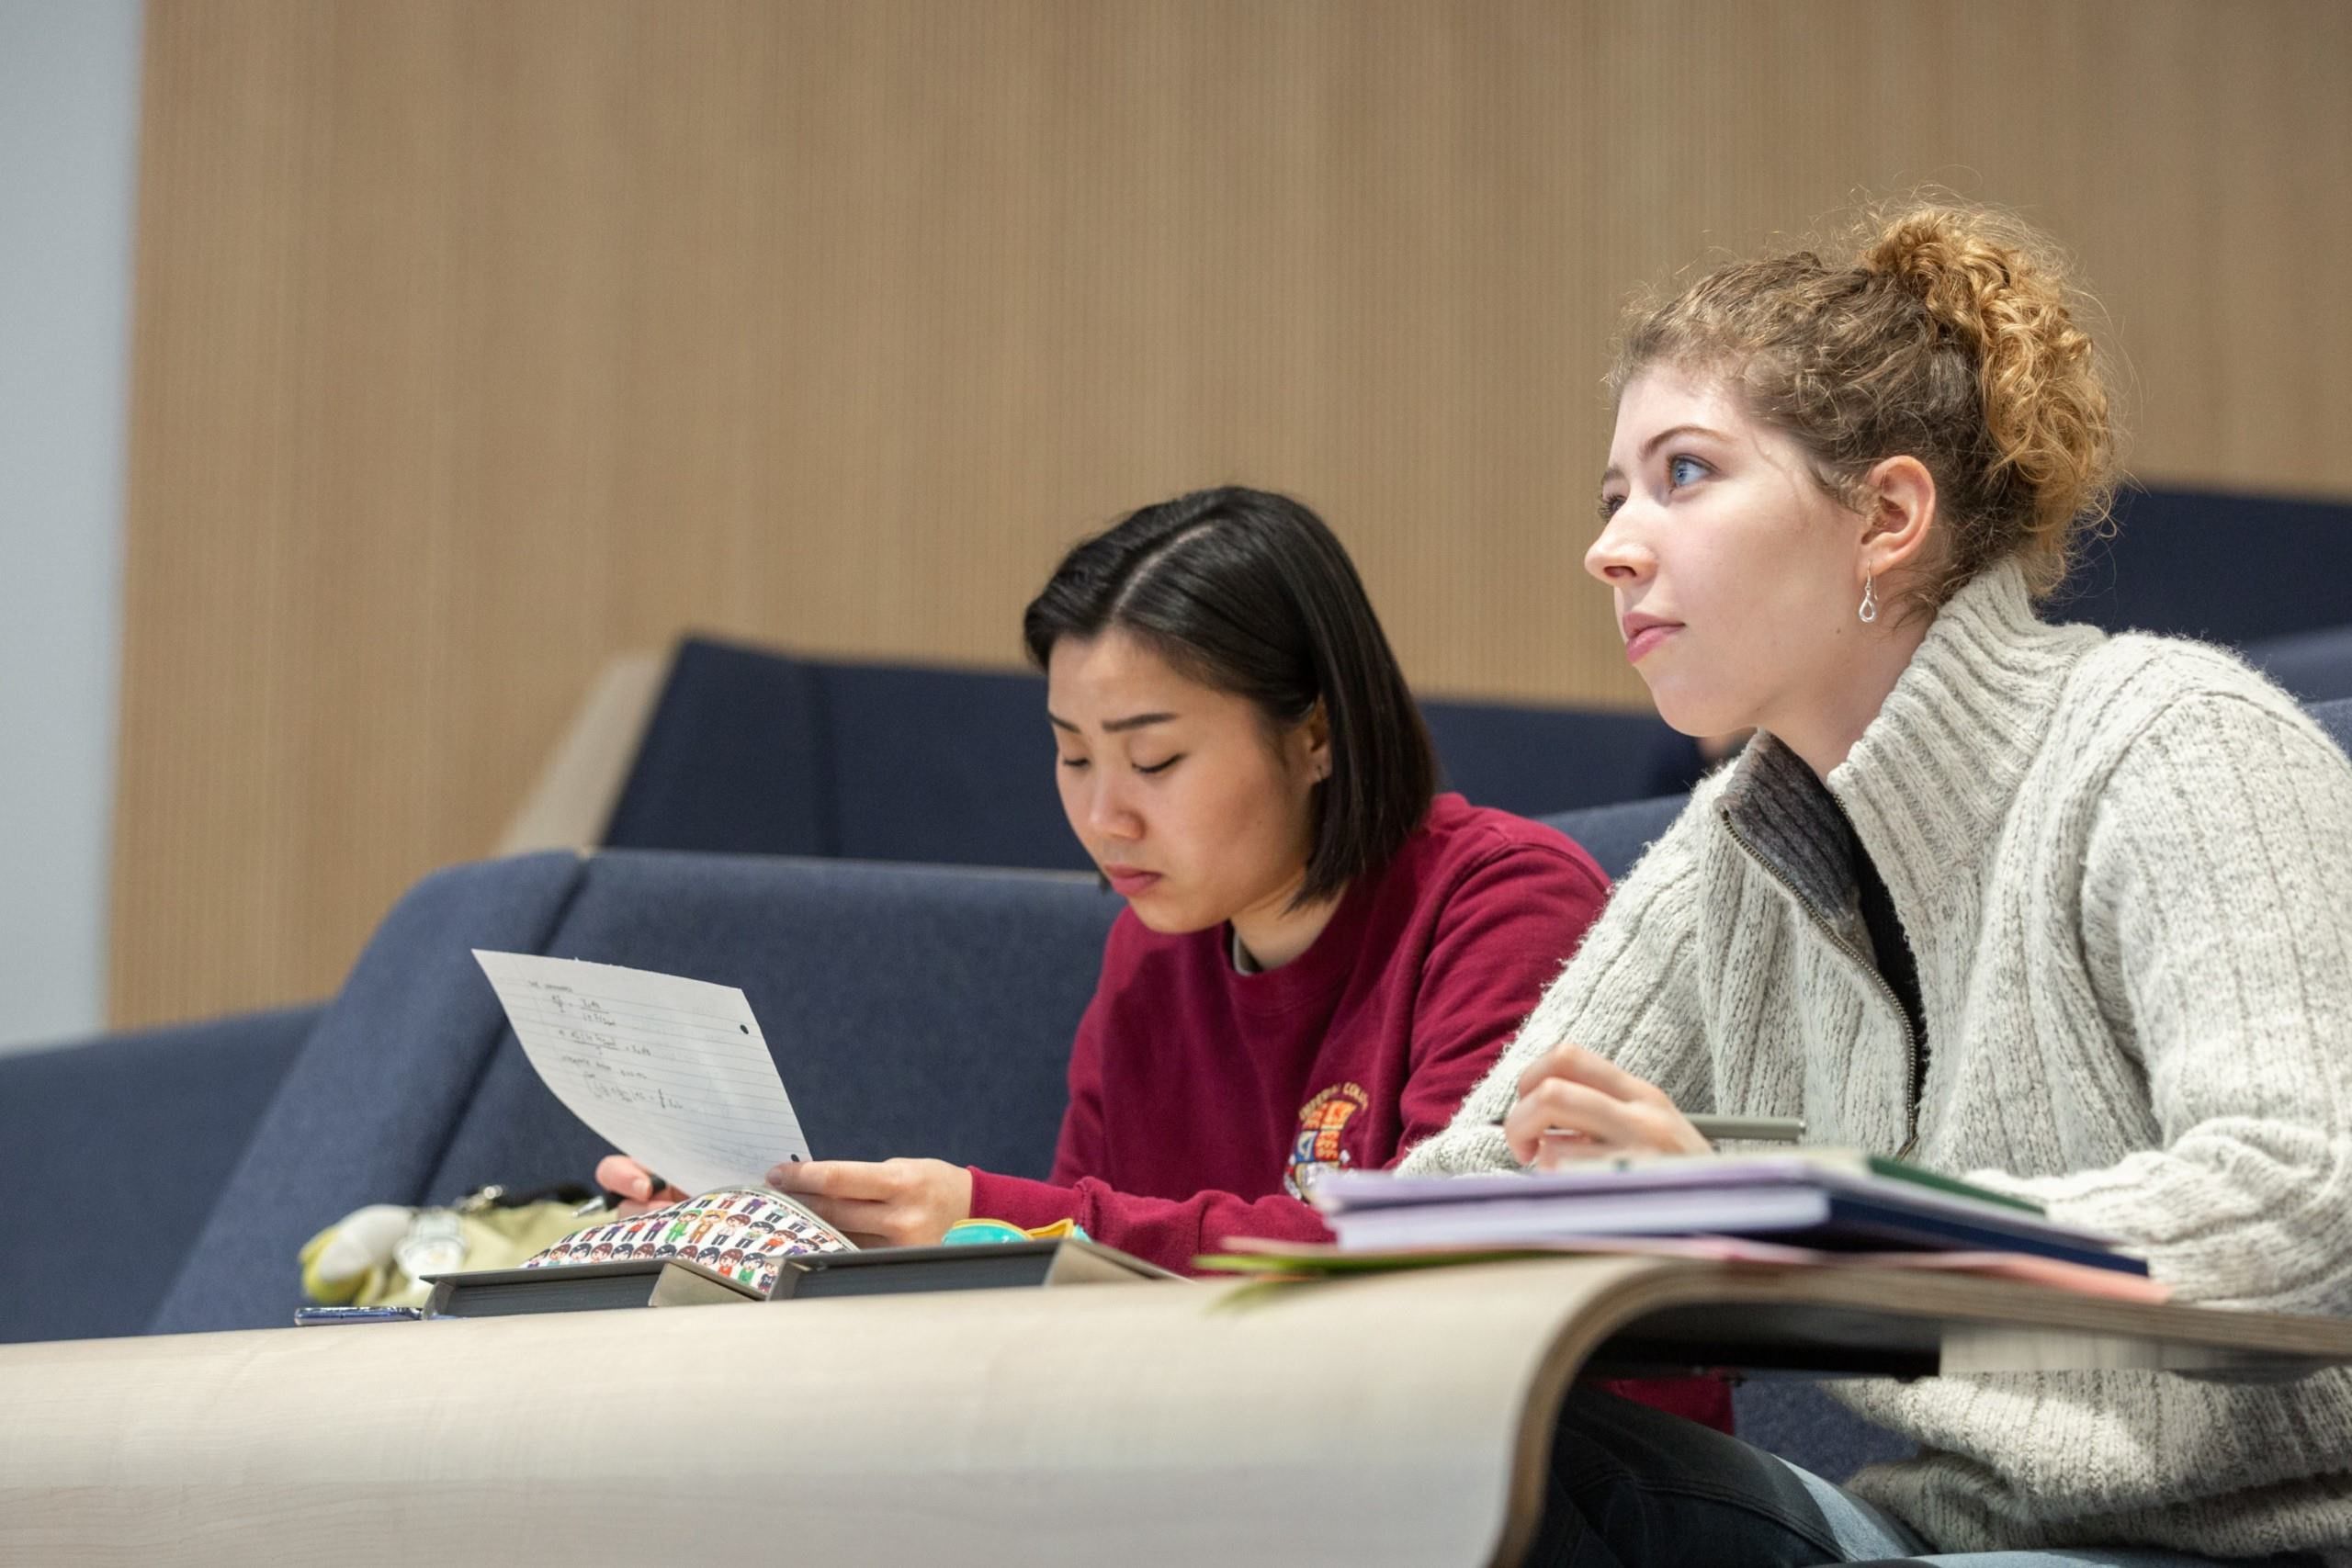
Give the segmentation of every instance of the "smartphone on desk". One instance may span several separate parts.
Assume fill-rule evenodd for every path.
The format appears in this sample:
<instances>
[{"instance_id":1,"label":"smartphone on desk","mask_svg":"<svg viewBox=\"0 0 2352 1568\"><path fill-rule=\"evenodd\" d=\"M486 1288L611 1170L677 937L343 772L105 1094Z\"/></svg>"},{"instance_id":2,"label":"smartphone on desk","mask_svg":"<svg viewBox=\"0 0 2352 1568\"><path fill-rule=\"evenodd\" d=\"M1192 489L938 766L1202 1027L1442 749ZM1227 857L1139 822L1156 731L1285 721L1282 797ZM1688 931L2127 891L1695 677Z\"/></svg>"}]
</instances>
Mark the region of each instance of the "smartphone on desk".
<instances>
[{"instance_id":1,"label":"smartphone on desk","mask_svg":"<svg viewBox=\"0 0 2352 1568\"><path fill-rule=\"evenodd\" d=\"M297 1326L309 1326L348 1324L422 1321L425 1314L422 1307L381 1305L378 1306L308 1306L297 1309L293 1320Z\"/></svg>"}]
</instances>

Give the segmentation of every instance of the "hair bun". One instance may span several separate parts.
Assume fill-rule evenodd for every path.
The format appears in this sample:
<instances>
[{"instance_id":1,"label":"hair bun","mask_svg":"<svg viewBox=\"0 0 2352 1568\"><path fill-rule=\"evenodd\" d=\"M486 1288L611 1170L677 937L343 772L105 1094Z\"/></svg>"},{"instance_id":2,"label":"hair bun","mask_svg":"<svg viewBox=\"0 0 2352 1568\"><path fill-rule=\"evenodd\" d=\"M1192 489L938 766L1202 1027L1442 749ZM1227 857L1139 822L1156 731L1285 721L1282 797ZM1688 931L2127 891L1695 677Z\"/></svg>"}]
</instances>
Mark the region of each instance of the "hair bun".
<instances>
[{"instance_id":1,"label":"hair bun","mask_svg":"<svg viewBox=\"0 0 2352 1568\"><path fill-rule=\"evenodd\" d=\"M2103 514L2113 494L2115 457L2113 423L2106 381L2090 336L2077 321L2077 298L2064 261L2034 230L1996 211L1930 203L1885 215L1858 260L1863 273L1888 278L1918 300L1938 329L1975 358L1985 425L1998 450L1997 467L2007 468L2032 492L2032 531L2055 542L2079 519Z\"/></svg>"},{"instance_id":2,"label":"hair bun","mask_svg":"<svg viewBox=\"0 0 2352 1568\"><path fill-rule=\"evenodd\" d=\"M1969 344L1981 346L1986 340L1986 312L1998 292L2012 284L2012 271L2001 247L1969 231L1962 213L1928 206L1895 216L1860 258L1864 272L1887 277L1920 301L1939 324L1960 333Z\"/></svg>"}]
</instances>

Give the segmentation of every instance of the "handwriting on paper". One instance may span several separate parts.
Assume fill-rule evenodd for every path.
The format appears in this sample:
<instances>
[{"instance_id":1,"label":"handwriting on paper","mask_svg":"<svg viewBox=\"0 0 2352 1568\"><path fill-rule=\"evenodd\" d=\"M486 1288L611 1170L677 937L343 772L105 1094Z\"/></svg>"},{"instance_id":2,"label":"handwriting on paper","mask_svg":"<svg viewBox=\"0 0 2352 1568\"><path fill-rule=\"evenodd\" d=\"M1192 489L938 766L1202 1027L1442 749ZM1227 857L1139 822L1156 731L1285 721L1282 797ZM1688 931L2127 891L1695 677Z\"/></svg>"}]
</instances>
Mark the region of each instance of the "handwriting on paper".
<instances>
[{"instance_id":1,"label":"handwriting on paper","mask_svg":"<svg viewBox=\"0 0 2352 1568\"><path fill-rule=\"evenodd\" d=\"M762 1031L741 991L733 987L613 965L477 950L474 954L500 998L526 1056L559 1100L618 1150L691 1193L732 1185L757 1185L774 1164L809 1157L806 1141Z\"/></svg>"}]
</instances>

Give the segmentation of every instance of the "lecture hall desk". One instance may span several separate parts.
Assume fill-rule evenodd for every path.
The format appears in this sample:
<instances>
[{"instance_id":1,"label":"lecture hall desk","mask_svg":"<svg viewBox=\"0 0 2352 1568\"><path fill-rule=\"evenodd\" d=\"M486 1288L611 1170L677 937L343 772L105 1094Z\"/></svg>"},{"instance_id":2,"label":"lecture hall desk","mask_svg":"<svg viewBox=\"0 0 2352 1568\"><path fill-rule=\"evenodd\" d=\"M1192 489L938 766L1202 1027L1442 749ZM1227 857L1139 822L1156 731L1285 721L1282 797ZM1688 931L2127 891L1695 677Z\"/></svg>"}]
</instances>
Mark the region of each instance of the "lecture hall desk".
<instances>
[{"instance_id":1,"label":"lecture hall desk","mask_svg":"<svg viewBox=\"0 0 2352 1568\"><path fill-rule=\"evenodd\" d=\"M1704 1364L1904 1376L2038 1367L2138 1366L2226 1376L2290 1376L2352 1358L2352 1323L2108 1303L1988 1280L1620 1257L1530 1260L1308 1284L1109 1285L0 1346L0 1563L431 1564L729 1562L1120 1564L1476 1564L1516 1562L1532 1529L1553 1411L1577 1371Z\"/></svg>"}]
</instances>

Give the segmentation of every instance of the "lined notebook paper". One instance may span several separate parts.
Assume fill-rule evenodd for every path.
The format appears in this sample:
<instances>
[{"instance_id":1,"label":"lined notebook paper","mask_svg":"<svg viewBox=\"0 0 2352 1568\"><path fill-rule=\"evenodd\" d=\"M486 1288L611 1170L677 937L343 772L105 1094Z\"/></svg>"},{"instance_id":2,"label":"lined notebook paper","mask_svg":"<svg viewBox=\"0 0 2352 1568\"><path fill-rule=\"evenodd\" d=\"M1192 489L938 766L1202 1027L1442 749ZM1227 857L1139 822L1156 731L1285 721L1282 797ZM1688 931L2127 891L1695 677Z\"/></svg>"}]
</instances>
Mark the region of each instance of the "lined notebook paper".
<instances>
[{"instance_id":1,"label":"lined notebook paper","mask_svg":"<svg viewBox=\"0 0 2352 1568\"><path fill-rule=\"evenodd\" d=\"M774 1165L809 1157L808 1147L759 1025L739 988L628 968L559 958L473 950L531 1063L560 1100L618 1150L691 1194L735 1185L759 1186Z\"/></svg>"}]
</instances>

